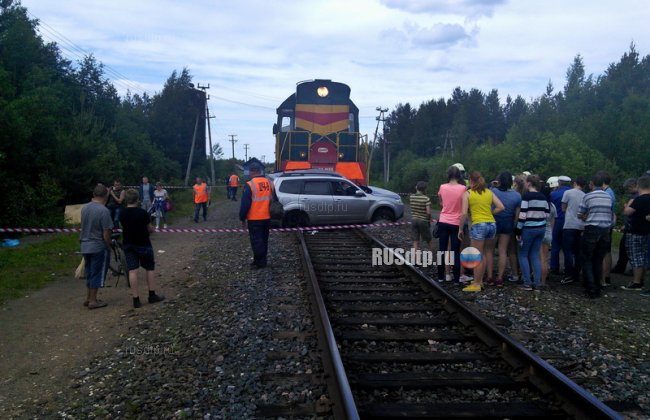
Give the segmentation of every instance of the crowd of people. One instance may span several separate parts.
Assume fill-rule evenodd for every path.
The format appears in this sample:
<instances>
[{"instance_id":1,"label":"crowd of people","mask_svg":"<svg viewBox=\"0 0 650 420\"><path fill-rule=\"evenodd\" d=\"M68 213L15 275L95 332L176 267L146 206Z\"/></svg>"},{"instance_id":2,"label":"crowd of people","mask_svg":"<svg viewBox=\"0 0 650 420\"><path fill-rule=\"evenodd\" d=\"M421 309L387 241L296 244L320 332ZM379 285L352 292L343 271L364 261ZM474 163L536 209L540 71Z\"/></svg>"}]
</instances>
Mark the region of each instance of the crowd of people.
<instances>
[{"instance_id":1,"label":"crowd of people","mask_svg":"<svg viewBox=\"0 0 650 420\"><path fill-rule=\"evenodd\" d=\"M157 196L149 183L145 176L139 189L129 189L125 191L121 188L121 183L115 181L111 189L100 183L94 187L92 200L81 209L81 231L80 236L81 250L84 260L87 295L83 305L94 310L108 305L97 298L99 288L104 287L109 263L113 229L121 224L123 236L123 247L134 309L141 307L138 283L138 271L140 267L145 269L149 292L148 303L156 303L164 300L164 296L156 294L154 251L150 239L150 234L154 229L151 223L150 208L154 206L157 197L166 197L166 192L162 193L160 188Z\"/></svg>"},{"instance_id":2,"label":"crowd of people","mask_svg":"<svg viewBox=\"0 0 650 420\"><path fill-rule=\"evenodd\" d=\"M154 251L150 239L150 234L161 227L167 228L166 214L171 208L170 196L159 181L154 187L145 175L137 188L124 189L120 180L115 180L110 188L100 183L95 186L92 200L81 209L81 250L84 260L87 295L83 305L92 310L106 306L106 302L97 299L98 290L104 286L108 270L113 230L121 228L123 234L122 247L126 260L126 268L131 290L134 308L141 307L138 282L138 271L141 266L146 272L146 278L149 291L148 302L155 303L164 300L164 296L156 294ZM252 268L262 268L267 265L267 259L270 214L269 209L273 189L269 180L262 176L263 168L251 167L250 172L252 180L245 184L241 205L240 216L243 226L247 225L254 256ZM198 176L192 188L195 208L193 221L198 224L200 215L203 221L207 221L207 211L210 201L210 190L206 182ZM235 201L240 178L233 172L227 179L227 193L230 200ZM155 217L155 228L151 223Z\"/></svg>"},{"instance_id":3,"label":"crowd of people","mask_svg":"<svg viewBox=\"0 0 650 420\"><path fill-rule=\"evenodd\" d=\"M171 201L168 193L161 182L157 182L155 187L150 184L148 176L144 176L141 183L137 189L140 199L140 207L155 218L157 230L162 222L163 228L167 228L166 214L171 208ZM126 194L127 190L123 187L121 181L116 179L111 187L108 187L108 196L106 206L109 210L113 225L115 229L119 228L121 224L121 217L123 210L127 205L126 198Z\"/></svg>"},{"instance_id":4,"label":"crowd of people","mask_svg":"<svg viewBox=\"0 0 650 420\"><path fill-rule=\"evenodd\" d=\"M463 164L457 163L447 169L447 182L440 185L437 194L441 209L438 219L432 218L430 200L425 196L426 182L419 182L410 200L413 220L414 248L424 239L433 251L432 237L426 232L430 222L435 222L435 235L439 240L439 250L460 254L462 245L475 247L481 254L480 264L473 269L472 276L462 275L458 256L450 267L438 267L438 280L468 284L462 290L466 292L480 292L487 286L503 286L505 281L518 282L520 288L527 291L543 291L552 274L563 284L582 281L587 295L593 299L601 296L603 288L611 286L610 272L625 273L628 261L632 268L633 280L622 289L640 291L643 296L650 297L650 288L643 291L645 274L650 265L650 171L638 178L627 180L624 185L627 195L623 210L624 224L617 265L612 269L611 243L617 220L615 208L616 196L611 186L611 176L605 171L597 171L588 182L584 177L552 176L545 181L540 176L526 172L514 175L505 170L488 184L480 172L474 171L467 176ZM495 249L498 256L495 270Z\"/></svg>"}]
</instances>

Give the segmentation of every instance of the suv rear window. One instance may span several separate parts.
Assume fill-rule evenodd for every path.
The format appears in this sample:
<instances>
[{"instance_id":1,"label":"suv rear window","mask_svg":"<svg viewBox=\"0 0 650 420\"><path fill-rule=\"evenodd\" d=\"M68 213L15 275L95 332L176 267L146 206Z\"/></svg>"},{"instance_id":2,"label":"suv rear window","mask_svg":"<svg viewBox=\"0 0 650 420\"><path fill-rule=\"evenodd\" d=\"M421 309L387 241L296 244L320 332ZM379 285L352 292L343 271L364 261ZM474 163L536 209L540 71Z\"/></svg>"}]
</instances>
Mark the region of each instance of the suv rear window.
<instances>
[{"instance_id":1,"label":"suv rear window","mask_svg":"<svg viewBox=\"0 0 650 420\"><path fill-rule=\"evenodd\" d=\"M286 180L281 183L279 190L280 192L290 194L300 194L301 192L302 180Z\"/></svg>"}]
</instances>

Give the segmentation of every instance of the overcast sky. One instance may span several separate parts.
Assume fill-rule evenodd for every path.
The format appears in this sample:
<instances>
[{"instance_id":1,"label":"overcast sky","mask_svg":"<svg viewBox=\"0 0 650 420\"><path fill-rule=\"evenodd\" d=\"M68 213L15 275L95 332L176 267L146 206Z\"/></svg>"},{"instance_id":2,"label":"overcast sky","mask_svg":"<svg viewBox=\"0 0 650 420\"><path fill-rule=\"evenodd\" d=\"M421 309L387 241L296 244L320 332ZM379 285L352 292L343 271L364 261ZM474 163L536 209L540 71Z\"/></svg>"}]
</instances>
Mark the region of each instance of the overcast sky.
<instances>
[{"instance_id":1,"label":"overcast sky","mask_svg":"<svg viewBox=\"0 0 650 420\"><path fill-rule=\"evenodd\" d=\"M650 8L645 0L547 0L543 1L509 0L243 0L231 1L111 0L22 0L22 4L41 22L41 34L46 41L57 41L66 57L76 62L86 53L90 53L107 66L107 75L122 95L129 89L134 93L158 93L172 71L188 67L196 83L210 85L213 143L220 143L229 158L232 154L228 134L236 134L235 155L244 158L243 144L250 144L249 155L275 160L272 131L277 106L294 92L297 81L321 78L347 83L352 89L352 99L360 109L361 131L373 136L377 106L393 109L396 104L409 102L416 107L424 101L449 96L457 85L466 90L476 87L485 93L497 88L503 102L507 95L521 95L527 100L540 96L550 80L558 90L563 87L566 71L576 55L582 55L588 74L601 75L610 63L617 62L633 41L642 56L650 51Z\"/></svg>"}]
</instances>

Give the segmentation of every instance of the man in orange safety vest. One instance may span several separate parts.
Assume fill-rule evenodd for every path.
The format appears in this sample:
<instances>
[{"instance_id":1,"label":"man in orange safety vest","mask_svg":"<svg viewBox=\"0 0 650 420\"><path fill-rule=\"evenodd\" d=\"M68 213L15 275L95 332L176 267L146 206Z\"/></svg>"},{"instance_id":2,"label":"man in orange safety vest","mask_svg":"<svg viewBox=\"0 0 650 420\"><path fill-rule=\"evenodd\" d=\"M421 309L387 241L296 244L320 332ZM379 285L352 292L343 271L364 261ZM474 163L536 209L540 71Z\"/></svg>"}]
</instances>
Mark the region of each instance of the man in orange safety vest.
<instances>
[{"instance_id":1,"label":"man in orange safety vest","mask_svg":"<svg viewBox=\"0 0 650 420\"><path fill-rule=\"evenodd\" d=\"M229 192L229 198L233 201L237 201L236 199L236 195L239 184L239 177L233 172L229 178L228 186Z\"/></svg>"},{"instance_id":2,"label":"man in orange safety vest","mask_svg":"<svg viewBox=\"0 0 650 420\"><path fill-rule=\"evenodd\" d=\"M262 168L254 165L249 169L251 180L247 182L244 188L242 196L239 216L244 228L248 227L250 241L254 257L250 267L254 269L266 267L267 263L268 242L270 221L270 206L273 195L273 183L262 175Z\"/></svg>"},{"instance_id":3,"label":"man in orange safety vest","mask_svg":"<svg viewBox=\"0 0 650 420\"><path fill-rule=\"evenodd\" d=\"M197 177L195 185L193 187L195 210L194 219L195 223L199 223L199 213L202 208L203 211L203 220L207 222L207 206L209 199L209 192L207 184L199 177Z\"/></svg>"}]
</instances>

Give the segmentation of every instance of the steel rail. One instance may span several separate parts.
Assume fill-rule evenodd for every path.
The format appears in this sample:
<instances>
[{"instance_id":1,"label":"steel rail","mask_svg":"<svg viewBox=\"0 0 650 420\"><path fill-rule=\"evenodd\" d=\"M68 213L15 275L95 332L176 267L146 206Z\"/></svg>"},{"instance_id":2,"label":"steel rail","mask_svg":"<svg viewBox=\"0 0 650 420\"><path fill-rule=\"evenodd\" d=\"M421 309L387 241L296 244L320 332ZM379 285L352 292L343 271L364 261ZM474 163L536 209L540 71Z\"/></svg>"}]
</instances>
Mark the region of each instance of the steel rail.
<instances>
[{"instance_id":1,"label":"steel rail","mask_svg":"<svg viewBox=\"0 0 650 420\"><path fill-rule=\"evenodd\" d=\"M309 286L312 292L310 296L312 303L316 309L314 313L317 319L315 323L318 333L321 338L320 342L323 350L326 354L323 361L324 367L330 373L326 377L330 396L334 400L333 407L334 418L341 419L359 420L359 416L348 379L338 349L337 344L317 278L302 231L297 233L300 243L303 264L306 270Z\"/></svg>"},{"instance_id":2,"label":"steel rail","mask_svg":"<svg viewBox=\"0 0 650 420\"><path fill-rule=\"evenodd\" d=\"M562 408L569 414L578 419L623 419L621 415L606 405L586 390L571 380L548 363L526 348L520 343L500 330L491 322L473 311L467 306L440 286L436 282L412 264L406 263L403 266L419 278L429 284L436 293L442 298L445 309L451 312L455 312L464 323L476 328L475 332L487 342L498 345L505 360L514 367L524 367L527 371L526 378L544 394L554 393L562 402ZM394 251L373 235L360 229L356 231L364 236L377 246L387 250L395 255Z\"/></svg>"}]
</instances>

